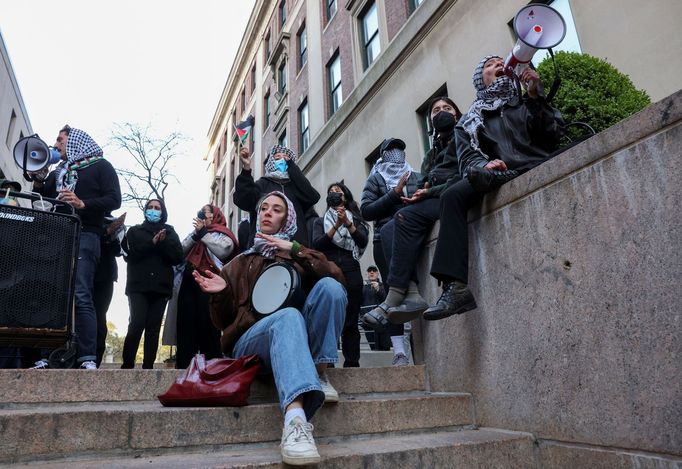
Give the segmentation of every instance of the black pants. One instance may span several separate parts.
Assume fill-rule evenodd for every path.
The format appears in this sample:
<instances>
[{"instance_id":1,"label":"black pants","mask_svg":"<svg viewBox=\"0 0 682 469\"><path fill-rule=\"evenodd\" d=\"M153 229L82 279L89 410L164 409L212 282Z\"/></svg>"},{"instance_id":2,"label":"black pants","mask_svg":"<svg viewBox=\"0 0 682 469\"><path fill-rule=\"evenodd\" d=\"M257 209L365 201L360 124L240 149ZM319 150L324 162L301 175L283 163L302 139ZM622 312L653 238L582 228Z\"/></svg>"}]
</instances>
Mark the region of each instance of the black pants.
<instances>
[{"instance_id":1,"label":"black pants","mask_svg":"<svg viewBox=\"0 0 682 469\"><path fill-rule=\"evenodd\" d=\"M177 322L177 355L176 368L180 369L187 368L191 360L196 353L203 353L207 359L217 358L222 356L220 344L220 333L213 324L210 318L208 305L209 295L201 291L193 277L190 269L185 269L180 289L178 295Z\"/></svg>"},{"instance_id":2,"label":"black pants","mask_svg":"<svg viewBox=\"0 0 682 469\"><path fill-rule=\"evenodd\" d=\"M145 335L143 365L143 369L152 369L156 358L157 353L160 329L166 305L168 300L167 295L155 293L129 293L130 319L123 349L123 363L122 368L134 368L137 351L143 331Z\"/></svg>"},{"instance_id":3,"label":"black pants","mask_svg":"<svg viewBox=\"0 0 682 469\"><path fill-rule=\"evenodd\" d=\"M395 214L392 220L382 227L381 236L384 252L389 269L389 273L386 282L389 286L401 288L408 288L410 280L417 280L415 267L426 237L439 217L440 213L440 203L438 198L429 198L401 209Z\"/></svg>"},{"instance_id":4,"label":"black pants","mask_svg":"<svg viewBox=\"0 0 682 469\"><path fill-rule=\"evenodd\" d=\"M375 263L380 273L382 281L385 282L388 277L388 265L385 258L384 253L383 244L381 240L375 240L373 243L373 255Z\"/></svg>"},{"instance_id":5,"label":"black pants","mask_svg":"<svg viewBox=\"0 0 682 469\"><path fill-rule=\"evenodd\" d=\"M467 211L482 198L484 194L476 193L466 178L454 184L441 194L440 200L441 204L440 230L430 274L439 280L444 281L457 280L468 284L468 232Z\"/></svg>"},{"instance_id":6,"label":"black pants","mask_svg":"<svg viewBox=\"0 0 682 469\"><path fill-rule=\"evenodd\" d=\"M344 325L342 332L341 339L342 350L344 357L344 367L359 367L360 351L360 333L358 327L358 323L362 297L363 281L361 271L358 264L357 269L348 270L344 270L343 273L346 280L346 288L348 300Z\"/></svg>"},{"instance_id":7,"label":"black pants","mask_svg":"<svg viewBox=\"0 0 682 469\"><path fill-rule=\"evenodd\" d=\"M96 361L98 368L102 361L104 353L106 349L106 338L108 333L106 316L113 296L114 284L113 280L101 282L95 281L93 295L93 299L97 320Z\"/></svg>"}]
</instances>

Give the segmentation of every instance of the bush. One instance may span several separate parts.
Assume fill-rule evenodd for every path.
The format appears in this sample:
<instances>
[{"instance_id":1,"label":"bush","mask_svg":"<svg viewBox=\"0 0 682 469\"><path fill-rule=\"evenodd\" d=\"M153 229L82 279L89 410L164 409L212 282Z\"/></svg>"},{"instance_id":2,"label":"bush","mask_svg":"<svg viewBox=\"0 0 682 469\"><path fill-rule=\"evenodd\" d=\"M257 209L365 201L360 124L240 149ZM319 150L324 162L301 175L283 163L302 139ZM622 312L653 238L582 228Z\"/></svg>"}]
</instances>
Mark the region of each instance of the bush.
<instances>
[{"instance_id":1,"label":"bush","mask_svg":"<svg viewBox=\"0 0 682 469\"><path fill-rule=\"evenodd\" d=\"M580 121L589 124L598 132L603 130L646 107L651 102L649 97L645 91L636 89L628 76L620 72L606 61L586 54L562 51L555 54L556 59L562 81L559 89L552 102L562 113L566 123ZM554 70L551 58L547 57L537 68L545 89L548 93L554 78Z\"/></svg>"}]
</instances>

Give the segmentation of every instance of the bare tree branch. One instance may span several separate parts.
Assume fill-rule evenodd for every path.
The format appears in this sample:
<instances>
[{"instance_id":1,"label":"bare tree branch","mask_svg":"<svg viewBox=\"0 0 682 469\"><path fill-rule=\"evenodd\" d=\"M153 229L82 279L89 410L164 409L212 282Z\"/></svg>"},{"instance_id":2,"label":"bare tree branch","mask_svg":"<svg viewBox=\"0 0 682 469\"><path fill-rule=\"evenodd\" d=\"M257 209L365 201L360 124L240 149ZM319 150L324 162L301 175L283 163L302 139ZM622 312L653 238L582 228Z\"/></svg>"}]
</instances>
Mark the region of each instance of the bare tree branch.
<instances>
[{"instance_id":1,"label":"bare tree branch","mask_svg":"<svg viewBox=\"0 0 682 469\"><path fill-rule=\"evenodd\" d=\"M162 138L157 138L150 136L151 125L142 126L131 123L123 124L116 124L111 133L110 142L117 148L123 150L131 157L134 164L134 169L119 168L116 172L126 181L127 189L122 196L123 202L135 202L141 210L149 199L155 197L163 200L170 182L179 181L170 171L169 166L175 158L182 156L177 147L186 139L180 132L173 132Z\"/></svg>"}]
</instances>

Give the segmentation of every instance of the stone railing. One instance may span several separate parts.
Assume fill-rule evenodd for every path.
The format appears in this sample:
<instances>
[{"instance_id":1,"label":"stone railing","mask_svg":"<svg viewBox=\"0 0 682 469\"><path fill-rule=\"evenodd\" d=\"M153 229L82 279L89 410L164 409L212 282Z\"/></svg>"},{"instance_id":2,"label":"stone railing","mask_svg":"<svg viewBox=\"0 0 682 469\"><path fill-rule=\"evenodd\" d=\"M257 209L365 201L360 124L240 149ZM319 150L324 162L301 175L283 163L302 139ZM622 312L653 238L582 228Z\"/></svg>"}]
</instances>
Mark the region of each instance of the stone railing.
<instances>
[{"instance_id":1,"label":"stone railing","mask_svg":"<svg viewBox=\"0 0 682 469\"><path fill-rule=\"evenodd\" d=\"M470 283L479 307L464 315L431 323L417 322L414 329L417 362L426 362L431 390L472 392L479 425L531 432L538 438L545 457L568 461L586 451L597 451L613 463L638 452L682 455L682 214L682 90L576 146L492 193L469 213ZM437 234L435 230L419 268L424 295L433 302L441 292L428 272Z\"/></svg>"}]
</instances>

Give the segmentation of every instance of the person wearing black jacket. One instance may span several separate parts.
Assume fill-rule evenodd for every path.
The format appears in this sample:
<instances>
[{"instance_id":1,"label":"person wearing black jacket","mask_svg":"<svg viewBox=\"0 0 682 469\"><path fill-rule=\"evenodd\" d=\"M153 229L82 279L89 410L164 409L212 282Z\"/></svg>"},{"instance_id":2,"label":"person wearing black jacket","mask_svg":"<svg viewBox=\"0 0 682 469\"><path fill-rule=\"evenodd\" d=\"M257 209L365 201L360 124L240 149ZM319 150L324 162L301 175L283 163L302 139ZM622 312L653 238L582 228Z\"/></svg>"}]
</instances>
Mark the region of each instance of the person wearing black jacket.
<instances>
[{"instance_id":1,"label":"person wearing black jacket","mask_svg":"<svg viewBox=\"0 0 682 469\"><path fill-rule=\"evenodd\" d=\"M472 77L477 96L466 115L461 118L456 127L455 138L449 157L455 154L462 174L466 177L452 184L441 194L441 226L430 274L443 283L443 292L436 304L425 311L423 317L428 320L436 320L475 309L476 302L468 286L468 238L467 211L489 191L545 161L551 156L564 132L564 122L558 110L550 106L541 94L538 74L528 67L520 76L520 81L526 85L527 95L521 97L516 83L505 75L503 59L497 56L486 56L478 65Z\"/></svg>"},{"instance_id":2,"label":"person wearing black jacket","mask_svg":"<svg viewBox=\"0 0 682 469\"><path fill-rule=\"evenodd\" d=\"M255 211L258 201L266 194L276 191L282 191L292 202L296 211L298 228L293 239L304 245L310 245L306 225L305 213L319 201L320 195L313 187L296 164L297 154L285 146L275 145L270 151L264 163L265 173L258 181L254 181L251 168L251 157L246 147L241 148L239 155L242 163L242 170L235 182L235 191L232 199L238 207L250 213L251 227L248 246L241 246L245 249L251 246L256 232L256 224L257 215Z\"/></svg>"},{"instance_id":3,"label":"person wearing black jacket","mask_svg":"<svg viewBox=\"0 0 682 469\"><path fill-rule=\"evenodd\" d=\"M106 348L106 339L108 334L107 321L107 313L113 296L114 284L118 279L118 266L116 258L122 255L121 242L125 234L125 228L124 224L126 213L117 218L108 213L105 219L104 233L101 238L101 257L95 273L93 289L93 302L97 318L96 365L100 367Z\"/></svg>"},{"instance_id":4,"label":"person wearing black jacket","mask_svg":"<svg viewBox=\"0 0 682 469\"><path fill-rule=\"evenodd\" d=\"M112 165L103 158L103 150L86 132L66 125L60 131L54 146L61 153L62 161L48 176L44 182L34 182L34 190L48 197L56 197L74 207L81 222L81 231L75 282L75 331L77 335L77 361L82 369L96 369L97 319L93 302L93 281L100 254L100 238L103 232L105 214L119 208L121 204L121 194L118 177ZM36 368L47 368L47 360L42 360L36 364Z\"/></svg>"},{"instance_id":5,"label":"person wearing black jacket","mask_svg":"<svg viewBox=\"0 0 682 469\"><path fill-rule=\"evenodd\" d=\"M145 206L144 214L145 220L142 224L130 227L121 245L127 254L127 280L125 292L129 299L130 311L130 320L123 348L123 363L121 368L134 368L136 354L143 331L145 331L143 369L152 369L156 358L160 329L165 308L173 288L173 266L182 262L184 257L181 243L177 234L172 226L167 224L167 212L164 202L158 199L150 199Z\"/></svg>"},{"instance_id":6,"label":"person wearing black jacket","mask_svg":"<svg viewBox=\"0 0 682 469\"><path fill-rule=\"evenodd\" d=\"M324 216L316 219L313 225L313 240L312 247L321 252L341 269L346 280L346 287L348 299L344 324L341 337L342 349L344 357L344 367L359 367L360 353L360 334L358 328L358 321L362 298L363 281L359 261L368 243L368 227L362 218L360 211L350 191L342 181L330 185L327 192L327 210Z\"/></svg>"},{"instance_id":7,"label":"person wearing black jacket","mask_svg":"<svg viewBox=\"0 0 682 469\"><path fill-rule=\"evenodd\" d=\"M402 202L407 205L398 211L390 222L381 229L385 257L389 265L388 277L384 280L390 289L384 302L364 316L364 322L369 325L375 324L379 329L387 327L389 321L395 324L402 324L413 320L429 306L418 292L415 266L425 239L440 215L440 204L439 197L447 182L461 178L456 164L452 164L446 156L457 119L460 114L454 102L446 97L437 97L430 103L428 116L435 131L434 148L425 156L422 166L422 186L410 197L402 197Z\"/></svg>"},{"instance_id":8,"label":"person wearing black jacket","mask_svg":"<svg viewBox=\"0 0 682 469\"><path fill-rule=\"evenodd\" d=\"M361 309L361 314L372 309L382 302L386 298L386 293L383 282L380 281L378 268L374 265L370 265L367 269L367 277L363 287ZM385 351L390 350L391 346L390 334L383 332L379 332L363 326L365 330L365 335L372 350L380 350Z\"/></svg>"}]
</instances>

